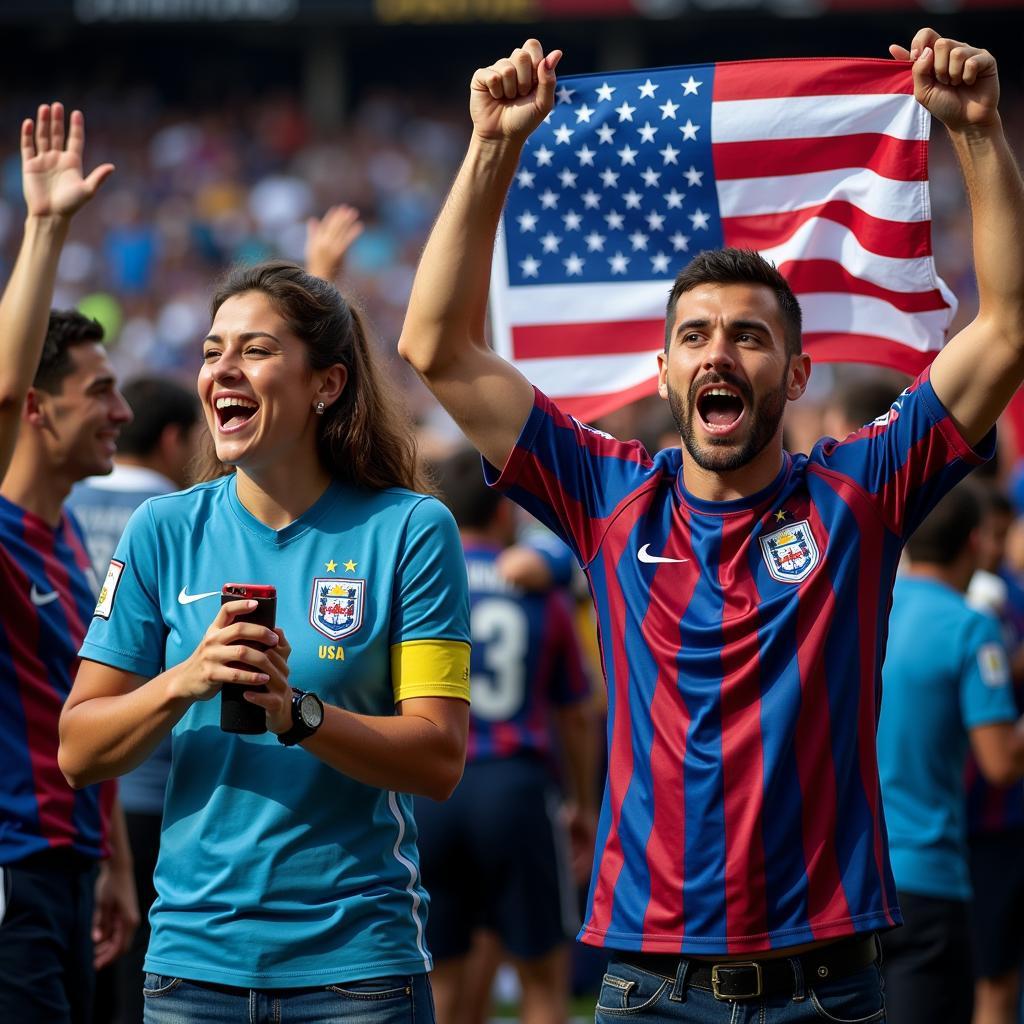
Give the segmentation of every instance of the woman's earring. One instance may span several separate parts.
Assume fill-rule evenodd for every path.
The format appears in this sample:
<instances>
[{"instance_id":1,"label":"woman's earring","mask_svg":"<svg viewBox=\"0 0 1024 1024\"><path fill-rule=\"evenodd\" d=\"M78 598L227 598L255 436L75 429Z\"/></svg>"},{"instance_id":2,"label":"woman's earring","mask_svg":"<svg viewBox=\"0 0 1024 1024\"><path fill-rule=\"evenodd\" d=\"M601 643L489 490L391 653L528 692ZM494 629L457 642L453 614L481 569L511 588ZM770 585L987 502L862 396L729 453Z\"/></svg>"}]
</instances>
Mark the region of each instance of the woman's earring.
<instances>
[{"instance_id":1,"label":"woman's earring","mask_svg":"<svg viewBox=\"0 0 1024 1024\"><path fill-rule=\"evenodd\" d=\"M323 416L326 407L324 401L319 401L315 408L316 415Z\"/></svg>"}]
</instances>

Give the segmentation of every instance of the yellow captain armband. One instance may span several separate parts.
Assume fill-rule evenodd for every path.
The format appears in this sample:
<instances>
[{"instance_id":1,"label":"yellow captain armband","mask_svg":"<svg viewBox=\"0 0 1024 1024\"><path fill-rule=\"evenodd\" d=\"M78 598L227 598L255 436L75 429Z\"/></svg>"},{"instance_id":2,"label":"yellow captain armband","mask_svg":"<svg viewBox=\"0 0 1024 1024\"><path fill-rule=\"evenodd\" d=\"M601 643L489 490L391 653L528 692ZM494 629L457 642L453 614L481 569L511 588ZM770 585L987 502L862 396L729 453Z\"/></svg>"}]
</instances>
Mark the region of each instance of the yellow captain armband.
<instances>
[{"instance_id":1,"label":"yellow captain armband","mask_svg":"<svg viewBox=\"0 0 1024 1024\"><path fill-rule=\"evenodd\" d=\"M470 698L469 667L470 657L470 645L462 641L435 639L403 641L391 647L391 668L395 703L408 698L435 696L459 698L468 702Z\"/></svg>"}]
</instances>

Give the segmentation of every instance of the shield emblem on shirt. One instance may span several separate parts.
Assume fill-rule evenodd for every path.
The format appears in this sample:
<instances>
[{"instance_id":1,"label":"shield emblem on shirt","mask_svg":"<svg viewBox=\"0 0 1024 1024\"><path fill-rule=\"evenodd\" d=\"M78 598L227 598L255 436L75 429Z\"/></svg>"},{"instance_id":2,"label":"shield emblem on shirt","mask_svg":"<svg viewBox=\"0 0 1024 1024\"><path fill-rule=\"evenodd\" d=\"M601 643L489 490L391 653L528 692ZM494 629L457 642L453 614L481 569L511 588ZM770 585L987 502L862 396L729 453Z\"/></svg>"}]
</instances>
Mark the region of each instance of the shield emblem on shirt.
<instances>
[{"instance_id":1,"label":"shield emblem on shirt","mask_svg":"<svg viewBox=\"0 0 1024 1024\"><path fill-rule=\"evenodd\" d=\"M313 582L309 619L310 623L316 630L329 639L336 641L354 633L361 627L363 619L366 581L353 579L315 578Z\"/></svg>"},{"instance_id":2,"label":"shield emblem on shirt","mask_svg":"<svg viewBox=\"0 0 1024 1024\"><path fill-rule=\"evenodd\" d=\"M761 537L760 542L765 563L772 578L782 583L798 583L806 579L818 563L820 555L808 521L804 520L777 529Z\"/></svg>"}]
</instances>

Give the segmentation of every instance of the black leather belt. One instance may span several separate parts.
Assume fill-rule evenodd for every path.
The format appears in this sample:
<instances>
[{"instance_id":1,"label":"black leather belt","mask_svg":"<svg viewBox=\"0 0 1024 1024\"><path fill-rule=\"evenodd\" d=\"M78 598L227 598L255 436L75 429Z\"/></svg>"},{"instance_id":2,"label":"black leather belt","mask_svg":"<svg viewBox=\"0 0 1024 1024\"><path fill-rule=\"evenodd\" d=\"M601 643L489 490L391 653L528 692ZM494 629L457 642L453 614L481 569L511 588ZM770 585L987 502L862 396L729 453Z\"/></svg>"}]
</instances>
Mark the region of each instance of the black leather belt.
<instances>
[{"instance_id":1,"label":"black leather belt","mask_svg":"<svg viewBox=\"0 0 1024 1024\"><path fill-rule=\"evenodd\" d=\"M804 987L848 976L867 967L878 959L878 946L874 934L837 941L794 957L713 963L673 955L618 951L615 955L618 960L674 981L681 960L688 960L686 979L687 986L711 991L717 999L739 1001L777 995L795 995L799 986L793 960L800 964Z\"/></svg>"}]
</instances>

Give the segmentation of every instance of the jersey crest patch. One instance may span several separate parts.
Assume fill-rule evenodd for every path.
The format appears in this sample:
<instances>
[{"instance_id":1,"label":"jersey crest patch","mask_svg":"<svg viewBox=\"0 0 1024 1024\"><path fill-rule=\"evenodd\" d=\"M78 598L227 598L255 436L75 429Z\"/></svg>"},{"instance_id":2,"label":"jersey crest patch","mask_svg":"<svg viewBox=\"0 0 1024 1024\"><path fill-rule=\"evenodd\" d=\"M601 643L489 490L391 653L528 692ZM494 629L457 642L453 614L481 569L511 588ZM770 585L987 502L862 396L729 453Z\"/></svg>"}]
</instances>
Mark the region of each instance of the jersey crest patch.
<instances>
[{"instance_id":1,"label":"jersey crest patch","mask_svg":"<svg viewBox=\"0 0 1024 1024\"><path fill-rule=\"evenodd\" d=\"M760 542L763 558L772 578L782 583L799 583L808 577L820 560L820 553L807 520L802 520L775 530L761 537Z\"/></svg>"},{"instance_id":2,"label":"jersey crest patch","mask_svg":"<svg viewBox=\"0 0 1024 1024\"><path fill-rule=\"evenodd\" d=\"M329 639L336 641L353 634L361 627L363 620L366 580L317 577L313 581L309 619L310 623L316 630Z\"/></svg>"},{"instance_id":3,"label":"jersey crest patch","mask_svg":"<svg viewBox=\"0 0 1024 1024\"><path fill-rule=\"evenodd\" d=\"M99 594L98 601L93 614L105 619L109 619L112 612L115 596L126 564L113 558L110 563L106 577Z\"/></svg>"}]
</instances>

